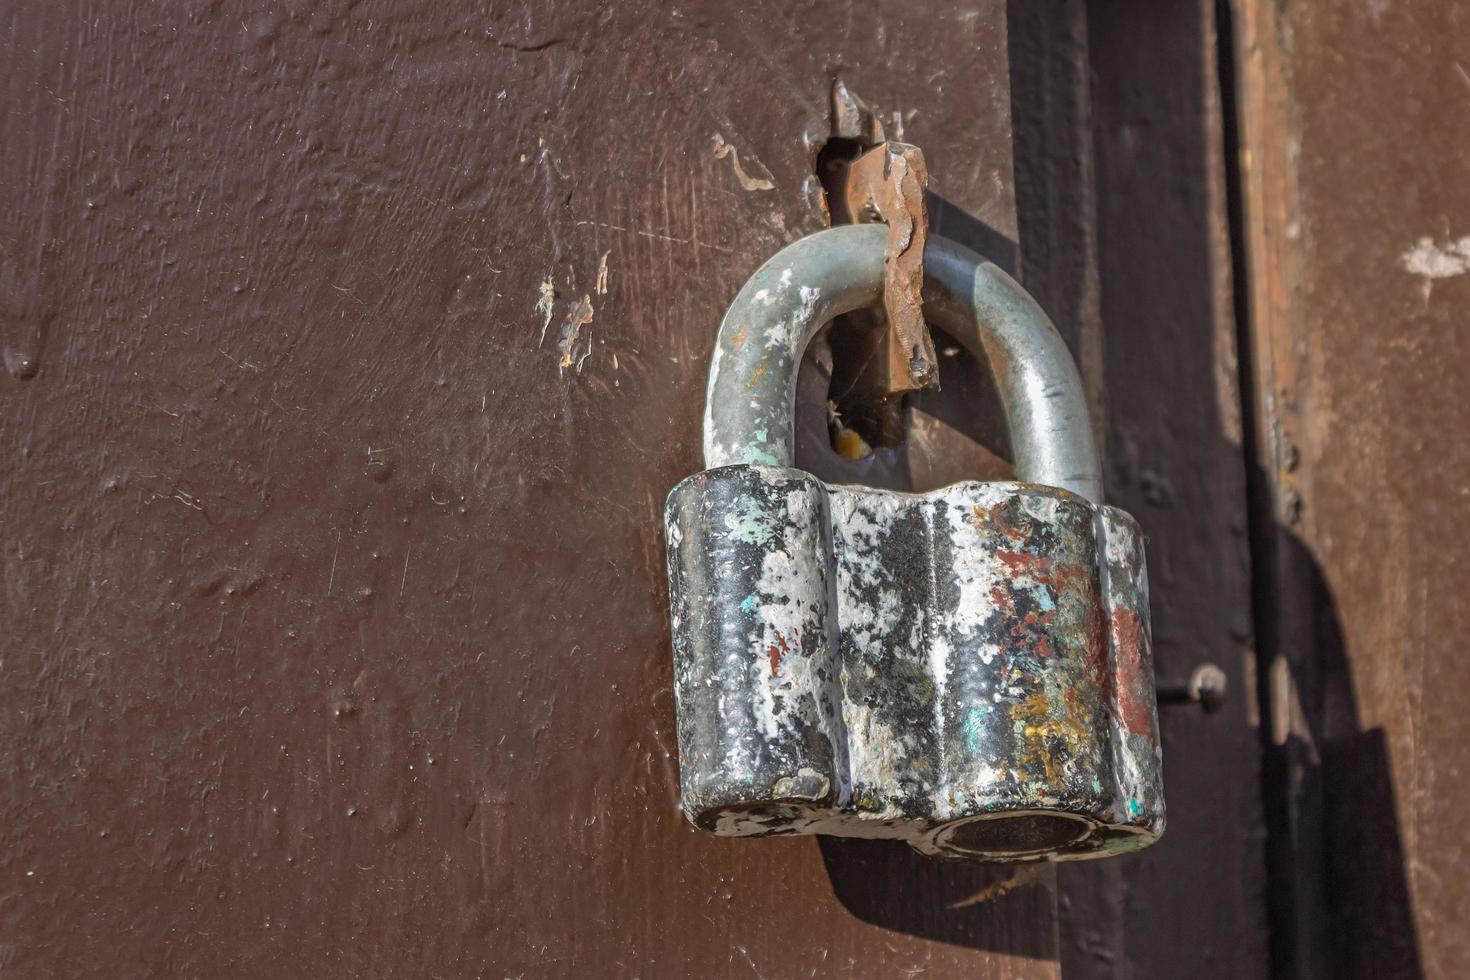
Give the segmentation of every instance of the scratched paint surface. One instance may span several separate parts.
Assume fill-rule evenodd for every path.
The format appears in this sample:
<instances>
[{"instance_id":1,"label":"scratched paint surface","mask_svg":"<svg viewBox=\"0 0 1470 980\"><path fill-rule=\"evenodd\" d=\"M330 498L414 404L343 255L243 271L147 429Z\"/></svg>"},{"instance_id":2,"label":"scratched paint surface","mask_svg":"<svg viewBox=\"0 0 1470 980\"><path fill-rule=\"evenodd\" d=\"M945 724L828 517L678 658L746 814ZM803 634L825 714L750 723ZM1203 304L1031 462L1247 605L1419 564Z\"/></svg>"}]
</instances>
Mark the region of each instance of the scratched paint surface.
<instances>
[{"instance_id":1,"label":"scratched paint surface","mask_svg":"<svg viewBox=\"0 0 1470 980\"><path fill-rule=\"evenodd\" d=\"M1059 850L1061 857L1095 856L1143 847L1162 831L1164 819L1142 543L1129 517L1062 491L1010 483L963 483L922 495L825 484L800 470L739 465L699 473L672 490L667 515L683 805L693 823L722 835L757 836L800 832L903 839L925 852L981 851L953 843L982 829L961 830L961 821L1023 818L1003 849L1010 858Z\"/></svg>"},{"instance_id":2,"label":"scratched paint surface","mask_svg":"<svg viewBox=\"0 0 1470 980\"><path fill-rule=\"evenodd\" d=\"M699 468L699 418L712 329L751 268L819 223L806 206L807 132L825 133L830 79L837 72L922 142L956 209L1014 237L1004 4L874 3L854 19L845 5L442 0L10 1L0 6L0 970L7 978L638 975L644 977L1054 976L1055 922L1049 878L964 911L946 907L986 886L983 876L889 874L863 888L865 920L833 888L865 865L804 841L730 842L693 831L680 814L660 507L668 486ZM733 146L750 190L711 139ZM892 69L930 59L944 76Z\"/></svg>"},{"instance_id":3,"label":"scratched paint surface","mask_svg":"<svg viewBox=\"0 0 1470 980\"><path fill-rule=\"evenodd\" d=\"M1470 626L1464 581L1470 554L1470 415L1466 321L1470 300L1470 186L1465 179L1464 128L1470 124L1470 8L1463 4L1276 5L1242 1L1240 48L1256 51L1242 112L1250 156L1242 176L1251 216L1251 335L1255 350L1256 465L1262 478L1259 575L1272 601L1262 609L1262 678L1269 690L1267 785L1272 806L1273 893L1283 896L1275 928L1279 976L1457 978L1470 973L1466 877L1450 871L1470 864L1470 819L1463 749L1470 737L1464 638Z\"/></svg>"}]
</instances>

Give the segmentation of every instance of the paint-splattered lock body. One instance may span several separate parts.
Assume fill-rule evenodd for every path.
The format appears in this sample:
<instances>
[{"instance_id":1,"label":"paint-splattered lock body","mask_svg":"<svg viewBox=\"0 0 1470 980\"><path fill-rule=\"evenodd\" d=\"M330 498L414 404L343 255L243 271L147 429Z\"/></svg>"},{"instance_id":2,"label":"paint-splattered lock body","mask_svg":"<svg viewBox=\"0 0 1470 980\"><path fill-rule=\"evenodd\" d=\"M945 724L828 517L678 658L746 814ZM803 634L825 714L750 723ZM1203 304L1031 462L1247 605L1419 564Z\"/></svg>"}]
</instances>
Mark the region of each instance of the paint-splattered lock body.
<instances>
[{"instance_id":1,"label":"paint-splattered lock body","mask_svg":"<svg viewBox=\"0 0 1470 980\"><path fill-rule=\"evenodd\" d=\"M1157 732L1146 624L1147 586L1137 528L1127 516L1061 490L1010 483L961 483L924 496L826 484L798 470L742 465L708 471L675 487L667 507L684 809L696 826L732 836L810 833L905 839L921 850L965 856L1081 858L1132 849L1152 841L1164 826Z\"/></svg>"}]
</instances>

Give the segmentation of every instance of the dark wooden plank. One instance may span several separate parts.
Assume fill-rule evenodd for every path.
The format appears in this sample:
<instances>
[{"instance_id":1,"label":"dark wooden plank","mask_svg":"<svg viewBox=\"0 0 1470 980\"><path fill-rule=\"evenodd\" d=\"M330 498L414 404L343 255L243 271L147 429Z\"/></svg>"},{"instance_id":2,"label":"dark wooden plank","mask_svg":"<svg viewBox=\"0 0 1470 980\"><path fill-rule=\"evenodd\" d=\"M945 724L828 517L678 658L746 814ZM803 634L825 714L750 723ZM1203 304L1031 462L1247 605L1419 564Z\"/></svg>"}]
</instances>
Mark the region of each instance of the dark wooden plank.
<instances>
[{"instance_id":1,"label":"dark wooden plank","mask_svg":"<svg viewBox=\"0 0 1470 980\"><path fill-rule=\"evenodd\" d=\"M1252 691L1251 588L1247 550L1245 467L1241 438L1222 124L1213 5L1195 2L1013 4L1012 58L1022 265L1025 280L1067 330L1097 401L1106 449L1109 500L1137 515L1148 534L1156 661L1161 680L1184 680L1200 661L1214 661L1228 673L1232 691L1224 710L1208 716L1191 707L1162 712L1169 828L1160 844L1136 856L1059 869L1064 967L1068 977L1253 977L1267 973L1259 750Z\"/></svg>"},{"instance_id":2,"label":"dark wooden plank","mask_svg":"<svg viewBox=\"0 0 1470 980\"><path fill-rule=\"evenodd\" d=\"M1468 730L1461 638L1468 623L1460 572L1470 555L1470 453L1461 434L1466 430L1464 311L1470 293L1463 245L1470 194L1464 179L1463 131L1470 104L1462 41L1470 34L1470 12L1456 4L1281 5L1244 0L1234 4L1240 64L1242 217L1247 240L1255 419L1256 527L1266 698L1273 747L1268 766L1278 973L1287 977L1459 977L1470 968L1462 867L1470 838L1459 771Z\"/></svg>"},{"instance_id":3,"label":"dark wooden plank","mask_svg":"<svg viewBox=\"0 0 1470 980\"><path fill-rule=\"evenodd\" d=\"M924 146L939 190L960 216L1015 240L1003 4L455 3L415 0L159 3L17 1L0 8L0 347L0 513L4 627L0 632L0 967L7 976L1056 976L1056 923L1051 877L916 865L905 854L701 837L679 818L659 511L665 488L695 469L706 358L722 308L746 275L780 245L818 226L805 198L812 139L826 133L827 89L838 74Z\"/></svg>"}]
</instances>

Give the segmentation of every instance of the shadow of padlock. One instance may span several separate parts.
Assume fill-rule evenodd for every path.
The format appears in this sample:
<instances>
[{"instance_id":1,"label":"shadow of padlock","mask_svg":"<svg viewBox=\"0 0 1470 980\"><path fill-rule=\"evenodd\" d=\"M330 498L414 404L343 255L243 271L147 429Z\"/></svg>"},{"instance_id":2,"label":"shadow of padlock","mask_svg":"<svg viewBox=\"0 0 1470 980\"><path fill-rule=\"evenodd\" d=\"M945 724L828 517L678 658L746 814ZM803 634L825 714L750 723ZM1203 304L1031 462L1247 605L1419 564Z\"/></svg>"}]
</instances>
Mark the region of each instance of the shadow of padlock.
<instances>
[{"instance_id":1,"label":"shadow of padlock","mask_svg":"<svg viewBox=\"0 0 1470 980\"><path fill-rule=\"evenodd\" d=\"M1078 373L1061 337L1031 296L1001 270L954 243L931 236L925 254L924 315L989 365L1005 410L1019 482L962 482L923 495L827 483L792 467L795 378L806 343L829 319L881 299L886 229L870 224L822 230L783 249L749 279L723 320L710 368L704 428L705 471L677 484L665 504L683 809L696 826L726 837L807 834L903 839L922 852L995 860L1090 858L1137 849L1157 839L1165 823L1142 534L1128 514L1103 505L1100 466Z\"/></svg>"}]
</instances>

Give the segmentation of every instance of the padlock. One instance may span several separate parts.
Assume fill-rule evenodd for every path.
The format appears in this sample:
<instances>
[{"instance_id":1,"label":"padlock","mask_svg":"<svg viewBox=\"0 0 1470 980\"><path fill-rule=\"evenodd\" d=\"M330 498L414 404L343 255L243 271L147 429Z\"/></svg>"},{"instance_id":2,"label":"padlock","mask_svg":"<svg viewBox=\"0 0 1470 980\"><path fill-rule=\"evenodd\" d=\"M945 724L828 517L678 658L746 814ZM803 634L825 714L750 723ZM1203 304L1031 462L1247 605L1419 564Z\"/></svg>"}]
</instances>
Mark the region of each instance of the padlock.
<instances>
[{"instance_id":1,"label":"padlock","mask_svg":"<svg viewBox=\"0 0 1470 980\"><path fill-rule=\"evenodd\" d=\"M724 836L810 834L902 839L924 853L992 860L1081 859L1135 850L1158 839L1165 819L1142 532L1131 516L1101 503L1101 470L1080 379L1065 345L1041 307L1007 274L958 244L931 235L925 253L924 315L990 366L1010 430L1017 482L962 482L926 494L829 484L793 467L794 382L809 339L834 316L880 301L886 236L882 225L852 225L820 231L781 250L749 279L722 321L710 368L704 422L704 470L673 487L665 511L683 810L696 827Z\"/></svg>"}]
</instances>

